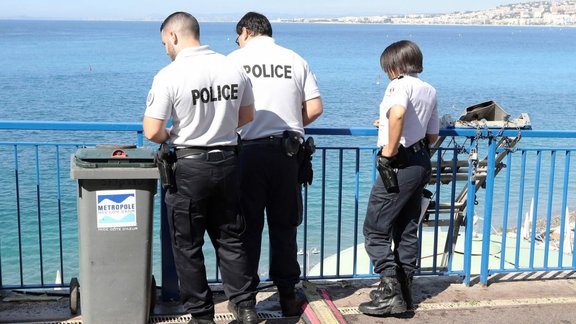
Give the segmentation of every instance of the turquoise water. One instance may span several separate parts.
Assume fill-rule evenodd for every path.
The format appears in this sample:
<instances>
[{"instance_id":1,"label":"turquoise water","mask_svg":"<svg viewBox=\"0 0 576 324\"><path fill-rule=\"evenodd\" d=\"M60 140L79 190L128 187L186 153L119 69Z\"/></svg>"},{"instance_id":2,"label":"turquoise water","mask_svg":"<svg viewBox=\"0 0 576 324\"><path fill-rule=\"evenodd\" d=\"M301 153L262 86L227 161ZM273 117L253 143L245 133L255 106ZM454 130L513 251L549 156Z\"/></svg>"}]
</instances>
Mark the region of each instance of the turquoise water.
<instances>
[{"instance_id":1,"label":"turquoise water","mask_svg":"<svg viewBox=\"0 0 576 324\"><path fill-rule=\"evenodd\" d=\"M496 100L513 118L524 112L529 113L534 129L574 129L576 109L576 32L576 28L458 26L333 25L327 24L274 24L274 34L278 43L294 49L307 59L318 79L326 111L313 127L370 127L378 112L378 106L387 83L386 76L379 68L379 56L388 43L407 38L418 43L424 54L424 72L420 76L438 89L440 115L449 114L456 119L467 106L488 100ZM0 21L0 120L100 121L105 122L141 122L147 92L155 73L169 62L159 37L159 23L140 22ZM20 182L31 185L21 190L22 229L25 236L36 238L41 232L44 252L56 250L59 244L54 216L61 209L65 226L62 231L66 243L62 256L70 266L67 277L76 271L76 209L74 181L69 179L68 158L75 148L62 149L59 162L54 162L55 151L41 148L38 154L40 178L36 178L30 160L36 161L34 148L20 148ZM11 147L0 146L0 152L5 158L0 163L0 183L9 193L0 199L0 254L4 283L13 283L20 268L13 262L18 254L14 196L14 154ZM65 141L79 137L88 142L134 143L134 135L75 133L0 131L0 141ZM233 23L203 23L201 40L223 54L236 49ZM34 255L40 247L36 239L24 239L23 254L25 278L37 278L39 260ZM338 173L329 174L326 213L328 226L334 227L334 217L338 212ZM375 138L317 137L318 145L375 145ZM354 196L354 165L345 165L343 201ZM362 170L359 214L363 214L370 187L371 170ZM48 253L45 263L46 280L50 281L61 260L57 253ZM320 209L318 185L310 188L309 208L316 215ZM56 172L58 163L63 192L59 193L50 184ZM353 221L347 218L343 235L350 246ZM349 202L339 211L344 215L353 215L355 206ZM316 217L309 220L310 229L321 227L321 218ZM38 194L41 202L42 226L38 226ZM313 237L307 246L319 247L318 237ZM338 152L327 152L328 159L338 160ZM318 172L314 184L321 184L322 178ZM60 202L52 197L66 197ZM158 239L154 241L157 254ZM544 143L560 145L567 143Z\"/></svg>"},{"instance_id":2,"label":"turquoise water","mask_svg":"<svg viewBox=\"0 0 576 324\"><path fill-rule=\"evenodd\" d=\"M514 117L523 111L531 114L535 129L570 129L576 124L562 116L574 113L576 74L576 28L526 27L422 26L301 24L274 24L274 31L277 42L294 49L307 59L318 78L326 107L326 114L314 125L320 127L352 127L370 126L387 81L379 66L379 56L386 46L395 40L410 39L419 44L426 58L422 77L438 89L440 113L456 116L467 106L493 98ZM161 44L158 29L159 23L144 22L0 21L0 98L2 119L127 122L140 122L147 92L154 74L169 61ZM233 23L203 23L201 40L223 54L236 49Z\"/></svg>"}]
</instances>

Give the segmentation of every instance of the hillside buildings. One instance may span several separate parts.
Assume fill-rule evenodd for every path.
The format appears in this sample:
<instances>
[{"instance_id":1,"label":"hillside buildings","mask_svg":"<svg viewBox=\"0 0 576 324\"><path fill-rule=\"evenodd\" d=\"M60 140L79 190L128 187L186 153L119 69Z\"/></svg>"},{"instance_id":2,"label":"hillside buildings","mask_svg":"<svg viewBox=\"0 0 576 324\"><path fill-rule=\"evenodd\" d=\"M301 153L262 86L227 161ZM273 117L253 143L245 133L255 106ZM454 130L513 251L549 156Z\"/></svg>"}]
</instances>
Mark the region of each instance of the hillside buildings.
<instances>
[{"instance_id":1,"label":"hillside buildings","mask_svg":"<svg viewBox=\"0 0 576 324\"><path fill-rule=\"evenodd\" d=\"M383 24L463 24L486 25L539 25L562 26L576 26L576 1L536 1L523 3L504 5L485 10L477 11L454 12L447 14L420 14L389 16L374 16L352 17L328 18L310 18L280 19L276 21L285 22L326 23L363 23L370 24L374 23Z\"/></svg>"}]
</instances>

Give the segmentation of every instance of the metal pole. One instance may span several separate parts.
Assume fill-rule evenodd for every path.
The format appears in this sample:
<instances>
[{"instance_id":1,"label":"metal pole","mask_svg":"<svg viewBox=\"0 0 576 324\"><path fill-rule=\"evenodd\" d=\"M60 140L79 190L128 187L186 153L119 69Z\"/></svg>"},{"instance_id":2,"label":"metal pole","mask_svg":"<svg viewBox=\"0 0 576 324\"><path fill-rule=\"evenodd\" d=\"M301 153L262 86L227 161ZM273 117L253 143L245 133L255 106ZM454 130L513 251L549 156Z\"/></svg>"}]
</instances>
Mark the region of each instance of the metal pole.
<instances>
[{"instance_id":1,"label":"metal pole","mask_svg":"<svg viewBox=\"0 0 576 324\"><path fill-rule=\"evenodd\" d=\"M495 169L496 143L496 139L493 137L489 137L489 148L486 175L486 192L483 230L482 245L481 263L480 278L480 283L485 286L487 286L488 276L490 245L491 223L493 200Z\"/></svg>"},{"instance_id":2,"label":"metal pole","mask_svg":"<svg viewBox=\"0 0 576 324\"><path fill-rule=\"evenodd\" d=\"M466 224L465 231L464 254L464 263L463 267L464 275L464 283L467 287L470 285L471 275L471 262L472 248L474 212L475 192L476 180L473 173L476 168L478 159L477 158L477 148L473 148L469 155L468 168L467 198L466 211ZM474 139L470 146L478 144Z\"/></svg>"}]
</instances>

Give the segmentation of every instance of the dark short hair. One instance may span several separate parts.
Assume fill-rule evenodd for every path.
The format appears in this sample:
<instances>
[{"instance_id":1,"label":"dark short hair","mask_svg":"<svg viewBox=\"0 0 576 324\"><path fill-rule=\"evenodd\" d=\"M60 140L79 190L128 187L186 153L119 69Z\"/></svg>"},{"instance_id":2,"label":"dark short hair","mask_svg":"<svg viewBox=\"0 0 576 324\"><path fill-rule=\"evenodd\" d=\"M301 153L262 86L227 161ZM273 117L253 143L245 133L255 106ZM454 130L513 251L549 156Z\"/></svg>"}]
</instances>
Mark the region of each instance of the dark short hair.
<instances>
[{"instance_id":1,"label":"dark short hair","mask_svg":"<svg viewBox=\"0 0 576 324\"><path fill-rule=\"evenodd\" d=\"M243 26L255 35L264 35L272 37L272 29L270 21L263 15L259 13L253 12L248 12L239 21L236 26L236 32L239 36L242 32Z\"/></svg>"},{"instance_id":2,"label":"dark short hair","mask_svg":"<svg viewBox=\"0 0 576 324\"><path fill-rule=\"evenodd\" d=\"M421 51L417 45L414 42L406 40L402 40L394 43L388 46L381 55L380 60L381 67L386 73L395 72L400 74L417 73L421 73L423 70L423 56Z\"/></svg>"},{"instance_id":3,"label":"dark short hair","mask_svg":"<svg viewBox=\"0 0 576 324\"><path fill-rule=\"evenodd\" d=\"M200 29L199 24L196 18L190 14L186 12L174 12L166 18L163 22L160 27L161 32L166 28L173 28L180 31L189 33L197 39L199 39L200 33Z\"/></svg>"}]
</instances>

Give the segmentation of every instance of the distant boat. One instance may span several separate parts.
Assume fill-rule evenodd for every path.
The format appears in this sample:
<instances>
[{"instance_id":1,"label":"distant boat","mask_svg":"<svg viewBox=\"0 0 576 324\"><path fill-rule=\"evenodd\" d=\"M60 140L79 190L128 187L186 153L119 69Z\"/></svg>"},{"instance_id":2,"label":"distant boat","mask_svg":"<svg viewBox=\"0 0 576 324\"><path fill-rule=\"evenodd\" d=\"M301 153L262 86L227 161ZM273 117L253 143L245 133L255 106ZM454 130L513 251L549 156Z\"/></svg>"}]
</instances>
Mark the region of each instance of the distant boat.
<instances>
[{"instance_id":1,"label":"distant boat","mask_svg":"<svg viewBox=\"0 0 576 324\"><path fill-rule=\"evenodd\" d=\"M381 75L378 75L376 80L376 84L379 85L381 80Z\"/></svg>"}]
</instances>

